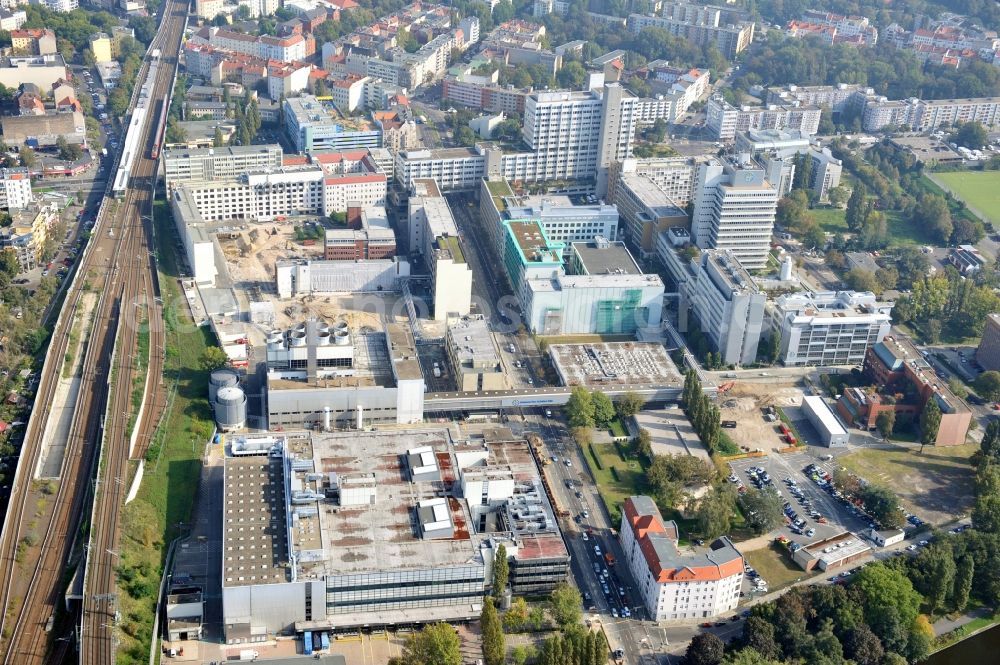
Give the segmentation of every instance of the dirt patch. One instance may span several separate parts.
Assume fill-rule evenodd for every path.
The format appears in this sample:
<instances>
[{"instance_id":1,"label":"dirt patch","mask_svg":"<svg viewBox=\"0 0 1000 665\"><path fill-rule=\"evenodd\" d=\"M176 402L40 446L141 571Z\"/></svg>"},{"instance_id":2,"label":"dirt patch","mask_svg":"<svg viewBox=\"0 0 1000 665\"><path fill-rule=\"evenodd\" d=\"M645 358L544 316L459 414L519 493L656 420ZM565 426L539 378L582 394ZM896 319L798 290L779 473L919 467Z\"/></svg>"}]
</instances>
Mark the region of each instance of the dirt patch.
<instances>
[{"instance_id":1,"label":"dirt patch","mask_svg":"<svg viewBox=\"0 0 1000 665\"><path fill-rule=\"evenodd\" d=\"M748 383L742 384L737 383L733 388L718 397L721 419L735 421L736 428L724 430L735 443L745 451L760 448L767 452L782 448L787 445L781 438L778 429L779 421L769 422L765 420L762 409L769 406L782 407L801 405L803 394L800 389L793 387L781 387Z\"/></svg>"},{"instance_id":2,"label":"dirt patch","mask_svg":"<svg viewBox=\"0 0 1000 665\"><path fill-rule=\"evenodd\" d=\"M887 448L857 450L838 459L843 466L869 482L889 487L898 494L904 507L924 521L934 524L942 524L969 512L973 498L974 471L968 459L979 448L976 444L939 448L926 447L923 454L919 453L919 445L908 446L900 445Z\"/></svg>"}]
</instances>

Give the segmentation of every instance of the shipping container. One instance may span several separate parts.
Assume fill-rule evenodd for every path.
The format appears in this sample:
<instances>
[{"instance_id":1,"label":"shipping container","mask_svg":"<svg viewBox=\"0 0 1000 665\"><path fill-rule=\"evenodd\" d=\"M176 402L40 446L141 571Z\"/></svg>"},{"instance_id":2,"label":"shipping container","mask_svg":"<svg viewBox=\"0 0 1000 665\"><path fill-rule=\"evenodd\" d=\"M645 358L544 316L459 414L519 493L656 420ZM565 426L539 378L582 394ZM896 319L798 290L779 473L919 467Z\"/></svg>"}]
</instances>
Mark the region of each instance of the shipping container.
<instances>
[{"instance_id":1,"label":"shipping container","mask_svg":"<svg viewBox=\"0 0 1000 665\"><path fill-rule=\"evenodd\" d=\"M305 631L303 634L303 655L313 655L313 637L311 631Z\"/></svg>"}]
</instances>

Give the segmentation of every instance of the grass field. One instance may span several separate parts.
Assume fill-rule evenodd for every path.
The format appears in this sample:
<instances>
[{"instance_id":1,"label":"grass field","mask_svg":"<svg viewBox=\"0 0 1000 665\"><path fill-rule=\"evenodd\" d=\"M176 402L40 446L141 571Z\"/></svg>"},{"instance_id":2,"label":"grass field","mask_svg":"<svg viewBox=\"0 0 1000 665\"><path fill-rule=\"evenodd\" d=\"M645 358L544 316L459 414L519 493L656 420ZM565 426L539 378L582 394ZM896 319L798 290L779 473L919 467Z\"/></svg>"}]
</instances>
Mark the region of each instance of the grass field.
<instances>
[{"instance_id":1,"label":"grass field","mask_svg":"<svg viewBox=\"0 0 1000 665\"><path fill-rule=\"evenodd\" d=\"M837 233L847 233L846 216L846 210L841 208L827 207L829 208L815 208L809 211L824 232L836 234Z\"/></svg>"},{"instance_id":2,"label":"grass field","mask_svg":"<svg viewBox=\"0 0 1000 665\"><path fill-rule=\"evenodd\" d=\"M933 177L950 187L957 197L986 216L995 224L1000 224L1000 196L996 195L1000 187L1000 171L959 171L955 172L937 173Z\"/></svg>"},{"instance_id":3,"label":"grass field","mask_svg":"<svg viewBox=\"0 0 1000 665\"><path fill-rule=\"evenodd\" d=\"M838 458L845 467L867 481L886 486L897 492L905 508L932 523L944 522L957 515L967 513L971 507L974 472L968 460L978 447L975 443L960 446L939 448L927 446L920 455L918 446L901 446L890 449L870 449L860 450Z\"/></svg>"},{"instance_id":4,"label":"grass field","mask_svg":"<svg viewBox=\"0 0 1000 665\"><path fill-rule=\"evenodd\" d=\"M598 486L599 491L605 503L614 524L619 523L621 507L625 499L630 496L648 493L645 472L637 460L631 458L626 462L622 461L613 443L595 443L584 447L584 455ZM596 454L599 465L595 461L591 450Z\"/></svg>"},{"instance_id":5,"label":"grass field","mask_svg":"<svg viewBox=\"0 0 1000 665\"><path fill-rule=\"evenodd\" d=\"M912 246L928 244L933 240L925 234L921 228L913 226L899 211L885 211L887 219L889 240L890 246ZM824 232L834 234L841 233L845 234L849 233L846 223L846 210L832 207L811 209L809 213L816 221Z\"/></svg>"},{"instance_id":6,"label":"grass field","mask_svg":"<svg viewBox=\"0 0 1000 665\"><path fill-rule=\"evenodd\" d=\"M790 584L801 578L812 576L792 562L790 554L783 548L773 543L764 548L744 552L745 557L750 565L768 582L769 591L773 591Z\"/></svg>"}]
</instances>

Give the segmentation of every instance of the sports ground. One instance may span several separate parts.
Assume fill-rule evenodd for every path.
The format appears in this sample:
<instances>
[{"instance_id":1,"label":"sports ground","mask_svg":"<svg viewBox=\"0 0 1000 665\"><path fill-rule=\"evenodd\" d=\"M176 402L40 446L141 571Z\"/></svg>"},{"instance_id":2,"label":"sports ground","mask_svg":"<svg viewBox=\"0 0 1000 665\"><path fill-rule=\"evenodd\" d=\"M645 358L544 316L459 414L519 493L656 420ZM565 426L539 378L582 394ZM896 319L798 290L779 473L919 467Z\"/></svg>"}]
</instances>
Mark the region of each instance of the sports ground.
<instances>
[{"instance_id":1,"label":"sports ground","mask_svg":"<svg viewBox=\"0 0 1000 665\"><path fill-rule=\"evenodd\" d=\"M933 174L934 179L951 189L955 196L964 201L968 206L986 217L995 224L1000 224L1000 171L959 171Z\"/></svg>"}]
</instances>

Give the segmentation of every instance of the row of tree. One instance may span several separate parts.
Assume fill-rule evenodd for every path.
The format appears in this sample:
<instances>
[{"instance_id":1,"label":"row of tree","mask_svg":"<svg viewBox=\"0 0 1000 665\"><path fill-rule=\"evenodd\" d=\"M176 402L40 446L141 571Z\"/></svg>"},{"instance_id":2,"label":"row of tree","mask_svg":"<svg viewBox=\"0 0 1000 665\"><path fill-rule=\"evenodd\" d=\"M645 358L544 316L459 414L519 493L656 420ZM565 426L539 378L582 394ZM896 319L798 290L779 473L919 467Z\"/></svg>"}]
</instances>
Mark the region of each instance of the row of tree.
<instances>
[{"instance_id":1,"label":"row of tree","mask_svg":"<svg viewBox=\"0 0 1000 665\"><path fill-rule=\"evenodd\" d=\"M963 277L951 266L947 266L944 270L913 282L911 292L899 298L893 311L893 317L896 321L915 324L922 330L924 338L931 343L939 342L944 332L957 337L978 336L982 334L986 318L990 313L1000 310L1000 298L990 284L979 284Z\"/></svg>"},{"instance_id":2,"label":"row of tree","mask_svg":"<svg viewBox=\"0 0 1000 665\"><path fill-rule=\"evenodd\" d=\"M596 390L592 392L580 385L572 390L565 408L568 423L571 428L577 428L608 427L617 415L623 418L634 416L642 407L645 400L635 392L629 392L621 396L616 404L604 393Z\"/></svg>"},{"instance_id":3,"label":"row of tree","mask_svg":"<svg viewBox=\"0 0 1000 665\"><path fill-rule=\"evenodd\" d=\"M715 451L719 443L721 431L721 415L719 409L704 392L701 382L694 370L690 370L686 373L682 396L682 402L689 420L692 424L699 437L710 453Z\"/></svg>"}]
</instances>

